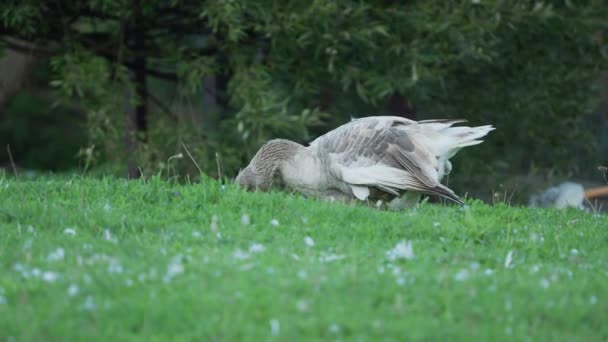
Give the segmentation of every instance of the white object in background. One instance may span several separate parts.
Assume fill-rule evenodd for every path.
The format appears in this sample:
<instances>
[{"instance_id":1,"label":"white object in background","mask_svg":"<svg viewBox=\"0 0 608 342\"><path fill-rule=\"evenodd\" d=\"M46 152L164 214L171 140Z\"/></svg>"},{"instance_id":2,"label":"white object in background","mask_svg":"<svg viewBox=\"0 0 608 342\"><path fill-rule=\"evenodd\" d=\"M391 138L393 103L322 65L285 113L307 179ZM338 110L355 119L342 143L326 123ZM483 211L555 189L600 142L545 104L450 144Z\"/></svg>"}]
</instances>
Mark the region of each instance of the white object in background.
<instances>
[{"instance_id":1,"label":"white object in background","mask_svg":"<svg viewBox=\"0 0 608 342\"><path fill-rule=\"evenodd\" d=\"M532 207L548 207L560 209L570 207L584 209L585 191L582 185L574 182L564 182L556 186L549 188L540 194L532 195L528 204Z\"/></svg>"}]
</instances>

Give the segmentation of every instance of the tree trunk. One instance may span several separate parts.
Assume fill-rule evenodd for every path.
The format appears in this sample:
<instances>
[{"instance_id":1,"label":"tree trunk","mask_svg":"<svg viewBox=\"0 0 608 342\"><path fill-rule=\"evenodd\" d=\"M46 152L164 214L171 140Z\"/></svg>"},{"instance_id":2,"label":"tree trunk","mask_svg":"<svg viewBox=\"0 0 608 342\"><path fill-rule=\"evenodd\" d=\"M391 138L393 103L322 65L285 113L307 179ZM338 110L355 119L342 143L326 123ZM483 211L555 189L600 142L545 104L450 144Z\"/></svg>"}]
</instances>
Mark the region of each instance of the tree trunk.
<instances>
[{"instance_id":1,"label":"tree trunk","mask_svg":"<svg viewBox=\"0 0 608 342\"><path fill-rule=\"evenodd\" d=\"M8 49L4 49L4 55L0 59L0 118L5 111L4 109L21 88L32 73L40 57L37 57L32 54L26 54Z\"/></svg>"},{"instance_id":2,"label":"tree trunk","mask_svg":"<svg viewBox=\"0 0 608 342\"><path fill-rule=\"evenodd\" d=\"M147 117L148 112L147 103L147 84L146 61L146 56L142 54L146 47L145 32L139 6L135 11L134 25L130 31L133 44L133 50L135 54L132 71L132 78L135 88L135 93L126 98L130 99L127 111L128 120L127 127L127 148L128 152L127 171L127 177L130 179L138 178L142 175L136 161L137 145L147 142L147 130L148 126Z\"/></svg>"}]
</instances>

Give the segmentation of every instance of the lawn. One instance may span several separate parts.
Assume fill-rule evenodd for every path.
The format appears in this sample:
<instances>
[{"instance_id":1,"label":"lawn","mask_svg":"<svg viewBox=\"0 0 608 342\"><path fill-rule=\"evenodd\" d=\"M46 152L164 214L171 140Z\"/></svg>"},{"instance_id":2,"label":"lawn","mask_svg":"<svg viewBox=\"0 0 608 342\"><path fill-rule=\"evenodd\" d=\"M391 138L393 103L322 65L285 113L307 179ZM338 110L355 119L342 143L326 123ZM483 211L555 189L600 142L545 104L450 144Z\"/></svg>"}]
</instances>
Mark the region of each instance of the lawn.
<instances>
[{"instance_id":1,"label":"lawn","mask_svg":"<svg viewBox=\"0 0 608 342\"><path fill-rule=\"evenodd\" d=\"M211 179L197 184L175 184L157 179L142 181L72 177L19 181L0 177L0 341L146 340L195 341L419 340L480 341L565 340L608 341L608 221L606 216L572 210L565 211L492 206L470 199L465 207L426 204L405 212L381 211L363 206L325 203L286 193L246 193L230 185L222 186Z\"/></svg>"}]
</instances>

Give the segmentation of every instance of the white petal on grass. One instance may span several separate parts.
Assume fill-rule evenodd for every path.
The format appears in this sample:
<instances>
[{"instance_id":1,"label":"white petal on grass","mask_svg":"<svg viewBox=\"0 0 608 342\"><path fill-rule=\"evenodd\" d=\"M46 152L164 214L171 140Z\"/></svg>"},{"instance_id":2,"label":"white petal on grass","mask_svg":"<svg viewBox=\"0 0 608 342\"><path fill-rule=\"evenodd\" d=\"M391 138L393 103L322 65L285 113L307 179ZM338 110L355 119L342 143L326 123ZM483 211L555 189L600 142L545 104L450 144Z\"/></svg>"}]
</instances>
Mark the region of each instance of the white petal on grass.
<instances>
[{"instance_id":1,"label":"white petal on grass","mask_svg":"<svg viewBox=\"0 0 608 342\"><path fill-rule=\"evenodd\" d=\"M314 240L309 236L306 236L304 239L305 244L309 247L313 247L315 244Z\"/></svg>"},{"instance_id":2,"label":"white petal on grass","mask_svg":"<svg viewBox=\"0 0 608 342\"><path fill-rule=\"evenodd\" d=\"M241 265L239 268L240 271L248 271L254 268L257 265L254 263L248 263Z\"/></svg>"},{"instance_id":3,"label":"white petal on grass","mask_svg":"<svg viewBox=\"0 0 608 342\"><path fill-rule=\"evenodd\" d=\"M76 230L72 228L68 228L64 229L63 233L67 235L73 236L76 235Z\"/></svg>"},{"instance_id":4,"label":"white petal on grass","mask_svg":"<svg viewBox=\"0 0 608 342\"><path fill-rule=\"evenodd\" d=\"M596 304L598 302L598 298L594 295L592 295L589 300L589 303L592 305Z\"/></svg>"},{"instance_id":5,"label":"white petal on grass","mask_svg":"<svg viewBox=\"0 0 608 342\"><path fill-rule=\"evenodd\" d=\"M279 334L280 330L280 322L276 319L272 319L269 321L270 325L271 333L273 336L277 336Z\"/></svg>"},{"instance_id":6,"label":"white petal on grass","mask_svg":"<svg viewBox=\"0 0 608 342\"><path fill-rule=\"evenodd\" d=\"M62 261L64 259L65 255L65 251L62 247L58 248L54 251L50 253L47 257L47 261L52 262L58 261Z\"/></svg>"},{"instance_id":7,"label":"white petal on grass","mask_svg":"<svg viewBox=\"0 0 608 342\"><path fill-rule=\"evenodd\" d=\"M114 259L115 260L110 261L109 265L108 266L108 272L111 273L115 274L119 274L123 273L123 268L119 261Z\"/></svg>"},{"instance_id":8,"label":"white petal on grass","mask_svg":"<svg viewBox=\"0 0 608 342\"><path fill-rule=\"evenodd\" d=\"M461 282L467 280L470 276L470 272L466 269L461 269L460 271L455 274L454 279L459 282Z\"/></svg>"},{"instance_id":9,"label":"white petal on grass","mask_svg":"<svg viewBox=\"0 0 608 342\"><path fill-rule=\"evenodd\" d=\"M46 271L42 273L42 279L46 282L51 283L56 281L59 277L59 276L56 272L50 271Z\"/></svg>"},{"instance_id":10,"label":"white petal on grass","mask_svg":"<svg viewBox=\"0 0 608 342\"><path fill-rule=\"evenodd\" d=\"M346 258L346 256L342 255L332 254L334 253L327 254L323 253L319 258L319 261L322 263L327 263L339 260Z\"/></svg>"},{"instance_id":11,"label":"white petal on grass","mask_svg":"<svg viewBox=\"0 0 608 342\"><path fill-rule=\"evenodd\" d=\"M211 219L210 230L213 232L217 232L218 228L218 223L219 217L217 215L213 215Z\"/></svg>"},{"instance_id":12,"label":"white petal on grass","mask_svg":"<svg viewBox=\"0 0 608 342\"><path fill-rule=\"evenodd\" d=\"M415 256L413 251L412 242L405 240L398 242L394 248L386 252L386 256L390 261L394 261L398 259L404 259L409 260L414 259Z\"/></svg>"},{"instance_id":13,"label":"white petal on grass","mask_svg":"<svg viewBox=\"0 0 608 342\"><path fill-rule=\"evenodd\" d=\"M83 305L84 309L91 311L95 310L96 306L94 299L92 296L87 296Z\"/></svg>"},{"instance_id":14,"label":"white petal on grass","mask_svg":"<svg viewBox=\"0 0 608 342\"><path fill-rule=\"evenodd\" d=\"M26 250L30 250L31 248L33 243L33 239L32 238L28 238L24 243L23 245L23 249Z\"/></svg>"},{"instance_id":15,"label":"white petal on grass","mask_svg":"<svg viewBox=\"0 0 608 342\"><path fill-rule=\"evenodd\" d=\"M493 270L488 268L488 269L485 270L484 273L486 276L490 276L493 275L494 271Z\"/></svg>"},{"instance_id":16,"label":"white petal on grass","mask_svg":"<svg viewBox=\"0 0 608 342\"><path fill-rule=\"evenodd\" d=\"M433 225L433 227L439 227L440 226L440 222L434 222Z\"/></svg>"},{"instance_id":17,"label":"white petal on grass","mask_svg":"<svg viewBox=\"0 0 608 342\"><path fill-rule=\"evenodd\" d=\"M197 231L193 231L191 234L192 237L195 238L200 238L202 236L201 232Z\"/></svg>"},{"instance_id":18,"label":"white petal on grass","mask_svg":"<svg viewBox=\"0 0 608 342\"><path fill-rule=\"evenodd\" d=\"M257 243L252 243L249 248L249 253L253 253L252 254L256 253L260 253L265 251L265 247L261 244Z\"/></svg>"},{"instance_id":19,"label":"white petal on grass","mask_svg":"<svg viewBox=\"0 0 608 342\"><path fill-rule=\"evenodd\" d=\"M241 225L249 225L250 223L250 216L247 214L243 214L241 217L240 221Z\"/></svg>"},{"instance_id":20,"label":"white petal on grass","mask_svg":"<svg viewBox=\"0 0 608 342\"><path fill-rule=\"evenodd\" d=\"M536 273L540 270L540 266L538 265L533 265L531 269L531 273Z\"/></svg>"},{"instance_id":21,"label":"white petal on grass","mask_svg":"<svg viewBox=\"0 0 608 342\"><path fill-rule=\"evenodd\" d=\"M545 289L549 287L550 283L548 279L544 278L543 277L540 281L540 286Z\"/></svg>"},{"instance_id":22,"label":"white petal on grass","mask_svg":"<svg viewBox=\"0 0 608 342\"><path fill-rule=\"evenodd\" d=\"M275 227L279 226L279 221L276 219L272 219L270 222L271 225Z\"/></svg>"},{"instance_id":23,"label":"white petal on grass","mask_svg":"<svg viewBox=\"0 0 608 342\"><path fill-rule=\"evenodd\" d=\"M117 239L114 237L109 229L105 229L103 233L103 236L104 240L109 241L113 243L117 243Z\"/></svg>"},{"instance_id":24,"label":"white petal on grass","mask_svg":"<svg viewBox=\"0 0 608 342\"><path fill-rule=\"evenodd\" d=\"M72 284L68 287L67 294L68 292L68 296L72 297L76 296L79 292L79 286L76 284Z\"/></svg>"},{"instance_id":25,"label":"white petal on grass","mask_svg":"<svg viewBox=\"0 0 608 342\"><path fill-rule=\"evenodd\" d=\"M570 254L571 252L571 255L575 256L579 254L579 251L576 249L571 249Z\"/></svg>"},{"instance_id":26,"label":"white petal on grass","mask_svg":"<svg viewBox=\"0 0 608 342\"><path fill-rule=\"evenodd\" d=\"M233 253L233 259L238 260L246 260L250 258L251 257L250 253L247 252L240 249L236 249Z\"/></svg>"},{"instance_id":27,"label":"white petal on grass","mask_svg":"<svg viewBox=\"0 0 608 342\"><path fill-rule=\"evenodd\" d=\"M310 306L308 301L304 300L298 300L296 304L297 309L301 312L306 312L308 311Z\"/></svg>"},{"instance_id":28,"label":"white petal on grass","mask_svg":"<svg viewBox=\"0 0 608 342\"><path fill-rule=\"evenodd\" d=\"M512 265L513 250L510 250L507 254L505 258L504 265L505 268L510 268Z\"/></svg>"},{"instance_id":29,"label":"white petal on grass","mask_svg":"<svg viewBox=\"0 0 608 342\"><path fill-rule=\"evenodd\" d=\"M168 283L173 278L178 275L182 274L185 270L185 266L183 265L182 260L183 259L182 255L178 255L174 257L173 257L169 263L167 267L167 272L163 278L163 283Z\"/></svg>"}]
</instances>

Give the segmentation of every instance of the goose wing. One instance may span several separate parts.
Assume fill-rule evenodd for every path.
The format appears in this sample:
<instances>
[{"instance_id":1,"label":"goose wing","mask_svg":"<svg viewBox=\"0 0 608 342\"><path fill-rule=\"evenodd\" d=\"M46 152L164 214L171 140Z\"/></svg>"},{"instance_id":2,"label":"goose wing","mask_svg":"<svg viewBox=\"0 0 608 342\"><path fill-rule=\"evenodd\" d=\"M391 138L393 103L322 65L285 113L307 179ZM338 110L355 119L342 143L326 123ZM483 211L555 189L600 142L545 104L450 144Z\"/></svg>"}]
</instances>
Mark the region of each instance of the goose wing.
<instances>
[{"instance_id":1,"label":"goose wing","mask_svg":"<svg viewBox=\"0 0 608 342\"><path fill-rule=\"evenodd\" d=\"M414 121L398 117L369 117L354 120L318 138L310 144L311 148L315 149L320 153L329 157L335 167L332 171L335 176L345 182L358 186L372 186L397 195L399 190L412 190L444 197L456 202L463 203L454 192L440 183L438 173L438 159L415 136L407 131L415 130L418 123ZM454 122L446 120L432 120L438 124L449 124Z\"/></svg>"}]
</instances>

